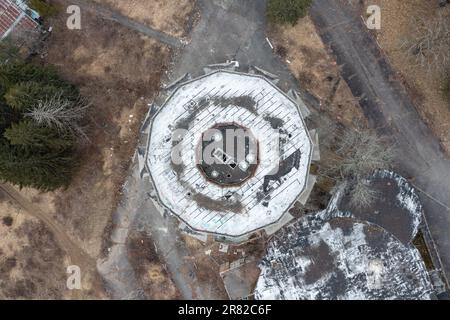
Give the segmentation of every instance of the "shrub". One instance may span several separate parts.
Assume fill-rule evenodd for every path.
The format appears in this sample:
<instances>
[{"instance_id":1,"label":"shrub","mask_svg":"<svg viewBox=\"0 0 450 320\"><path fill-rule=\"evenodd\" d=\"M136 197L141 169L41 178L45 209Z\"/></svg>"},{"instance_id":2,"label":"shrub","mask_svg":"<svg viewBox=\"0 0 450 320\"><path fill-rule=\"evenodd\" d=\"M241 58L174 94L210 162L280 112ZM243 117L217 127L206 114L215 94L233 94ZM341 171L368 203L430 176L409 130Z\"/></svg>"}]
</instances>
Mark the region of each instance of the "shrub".
<instances>
[{"instance_id":1,"label":"shrub","mask_svg":"<svg viewBox=\"0 0 450 320\"><path fill-rule=\"evenodd\" d=\"M14 219L10 216L6 216L5 218L4 216L2 220L3 224L4 225L10 227L11 227L14 221Z\"/></svg>"},{"instance_id":2,"label":"shrub","mask_svg":"<svg viewBox=\"0 0 450 320\"><path fill-rule=\"evenodd\" d=\"M273 23L284 24L291 23L289 24L295 25L299 19L305 17L312 2L312 0L269 0L267 8L267 14L269 21Z\"/></svg>"},{"instance_id":3,"label":"shrub","mask_svg":"<svg viewBox=\"0 0 450 320\"><path fill-rule=\"evenodd\" d=\"M52 4L45 0L30 0L29 4L30 8L31 8L38 12L40 16L44 18L48 18L53 16L57 14L59 10L57 6Z\"/></svg>"}]
</instances>

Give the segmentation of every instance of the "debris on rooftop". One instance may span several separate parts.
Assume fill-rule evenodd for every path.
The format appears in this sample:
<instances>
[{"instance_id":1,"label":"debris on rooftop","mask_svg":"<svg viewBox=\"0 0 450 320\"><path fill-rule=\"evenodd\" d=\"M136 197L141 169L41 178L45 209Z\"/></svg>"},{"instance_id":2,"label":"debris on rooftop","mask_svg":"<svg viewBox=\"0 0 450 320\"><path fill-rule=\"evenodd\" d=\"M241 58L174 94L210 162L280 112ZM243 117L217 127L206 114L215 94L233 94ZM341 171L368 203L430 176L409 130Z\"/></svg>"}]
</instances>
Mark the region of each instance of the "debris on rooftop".
<instances>
[{"instance_id":1,"label":"debris on rooftop","mask_svg":"<svg viewBox=\"0 0 450 320\"><path fill-rule=\"evenodd\" d=\"M266 75L264 70L257 68L259 74L252 74L220 69L191 80L188 75L176 83L169 97L153 116L150 124L146 157L146 166L156 190L158 201L195 233L211 234L226 241L243 242L256 232L267 229L267 233L272 233L291 220L289 209L302 194L306 199L316 179L308 174L314 146L300 110L307 109L299 97L293 99L278 88ZM244 133L239 137L228 136L229 131ZM174 156L179 155L178 161L174 161ZM211 157L212 161L208 161L206 155ZM240 146L238 141L245 141Z\"/></svg>"}]
</instances>

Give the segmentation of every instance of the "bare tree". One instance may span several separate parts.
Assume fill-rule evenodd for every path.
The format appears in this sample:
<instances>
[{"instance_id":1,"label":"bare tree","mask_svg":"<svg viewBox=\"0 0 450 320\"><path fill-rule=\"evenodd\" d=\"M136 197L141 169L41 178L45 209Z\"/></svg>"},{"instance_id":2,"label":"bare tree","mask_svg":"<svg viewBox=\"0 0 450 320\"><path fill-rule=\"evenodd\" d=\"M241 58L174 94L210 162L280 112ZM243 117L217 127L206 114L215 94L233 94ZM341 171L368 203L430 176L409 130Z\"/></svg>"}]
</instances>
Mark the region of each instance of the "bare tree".
<instances>
[{"instance_id":1,"label":"bare tree","mask_svg":"<svg viewBox=\"0 0 450 320\"><path fill-rule=\"evenodd\" d=\"M74 102L63 97L63 92L61 92L45 100L38 103L39 104L24 115L41 125L55 127L59 130L64 131L69 131L79 138L86 140L88 139L81 121L85 118L87 112L90 107L90 103L84 98L80 96Z\"/></svg>"},{"instance_id":2,"label":"bare tree","mask_svg":"<svg viewBox=\"0 0 450 320\"><path fill-rule=\"evenodd\" d=\"M368 207L373 204L376 199L378 198L379 194L376 190L374 190L370 184L370 181L365 179L356 180L350 190L350 207L358 209L363 209Z\"/></svg>"},{"instance_id":3,"label":"bare tree","mask_svg":"<svg viewBox=\"0 0 450 320\"><path fill-rule=\"evenodd\" d=\"M328 150L328 158L324 167L325 171L331 175L335 176L339 179L344 179L352 177L366 177L371 174L374 170L381 169L386 169L391 166L394 155L392 147L388 145L386 141L380 137L373 131L366 129L362 129L356 130L347 128L337 135L335 148L332 150Z\"/></svg>"},{"instance_id":4,"label":"bare tree","mask_svg":"<svg viewBox=\"0 0 450 320\"><path fill-rule=\"evenodd\" d=\"M337 182L347 182L346 190L350 197L350 203L353 207L358 208L368 207L377 198L377 193L371 188L369 178L376 170L383 169L390 169L394 156L393 148L374 132L366 129L361 129L357 130L345 128L336 136L336 144L332 150L327 150L326 155L327 160L322 163L319 174L333 179Z\"/></svg>"},{"instance_id":5,"label":"bare tree","mask_svg":"<svg viewBox=\"0 0 450 320\"><path fill-rule=\"evenodd\" d=\"M347 129L339 140L339 146L336 152L341 159L339 166L340 172L342 177L365 177L378 169L386 169L390 167L393 159L393 149L379 136L374 132L370 130L355 130Z\"/></svg>"},{"instance_id":6,"label":"bare tree","mask_svg":"<svg viewBox=\"0 0 450 320\"><path fill-rule=\"evenodd\" d=\"M448 15L439 13L435 19L429 19L421 18L417 19L415 25L416 29L412 36L403 43L402 46L408 56L412 58L416 65L423 67L428 72L446 70L450 65L450 19Z\"/></svg>"}]
</instances>

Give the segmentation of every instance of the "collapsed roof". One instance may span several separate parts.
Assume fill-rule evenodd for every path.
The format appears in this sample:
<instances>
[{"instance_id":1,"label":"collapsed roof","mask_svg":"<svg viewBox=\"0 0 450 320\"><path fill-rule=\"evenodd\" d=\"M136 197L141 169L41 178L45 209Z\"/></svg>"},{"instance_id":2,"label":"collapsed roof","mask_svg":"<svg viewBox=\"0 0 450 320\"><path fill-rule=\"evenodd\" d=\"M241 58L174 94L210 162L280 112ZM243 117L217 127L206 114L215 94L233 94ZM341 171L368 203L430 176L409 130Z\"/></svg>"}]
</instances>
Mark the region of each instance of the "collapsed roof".
<instances>
[{"instance_id":1,"label":"collapsed roof","mask_svg":"<svg viewBox=\"0 0 450 320\"><path fill-rule=\"evenodd\" d=\"M418 196L405 179L393 173L382 171L374 174L373 181L379 184L375 187L390 186L383 192L387 197L389 210L377 213L374 208L369 208L367 214L360 212L341 211L341 196L336 196L326 211L306 217L284 228L269 244L266 255L260 264L261 272L255 291L255 298L260 299L329 299L333 300L348 299L352 300L395 299L430 299L433 290L428 273L419 251L413 246L412 241L417 234L422 215L422 209ZM371 222L366 222L360 219L366 219Z\"/></svg>"}]
</instances>

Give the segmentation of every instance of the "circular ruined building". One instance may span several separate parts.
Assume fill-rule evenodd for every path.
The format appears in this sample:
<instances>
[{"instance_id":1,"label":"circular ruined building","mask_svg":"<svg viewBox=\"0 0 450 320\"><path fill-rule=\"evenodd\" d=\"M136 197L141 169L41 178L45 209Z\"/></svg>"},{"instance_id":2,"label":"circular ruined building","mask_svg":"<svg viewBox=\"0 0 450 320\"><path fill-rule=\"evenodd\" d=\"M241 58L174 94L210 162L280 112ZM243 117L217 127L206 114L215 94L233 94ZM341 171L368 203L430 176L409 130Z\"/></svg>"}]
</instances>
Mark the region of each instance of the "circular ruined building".
<instances>
[{"instance_id":1,"label":"circular ruined building","mask_svg":"<svg viewBox=\"0 0 450 320\"><path fill-rule=\"evenodd\" d=\"M164 210L176 216L181 222L181 228L195 236L204 238L208 235L214 235L216 240L238 242L246 240L253 234L263 230L270 235L292 219L288 211L296 201L306 202L315 180L309 173L312 158L317 155L311 136L316 137L315 133L307 130L304 120L308 110L295 92L286 94L275 85L273 79L269 79L263 71L256 68L245 73L221 69L211 70L196 79L184 79L173 85L169 96L163 105L154 111L148 124L148 138L144 161L146 169L155 189L155 198Z\"/></svg>"},{"instance_id":2,"label":"circular ruined building","mask_svg":"<svg viewBox=\"0 0 450 320\"><path fill-rule=\"evenodd\" d=\"M414 239L418 236L423 214L423 209L419 197L414 189L404 178L393 172L385 171L377 171L370 179L372 187L380 196L370 207L348 210L348 196L341 187L334 196L327 209L319 213L307 215L281 230L268 244L266 254L258 265L261 271L255 289L255 298L260 300L275 299L298 300L383 300L391 299L404 300L432 299L434 294L433 281L421 254L414 244Z\"/></svg>"},{"instance_id":3,"label":"circular ruined building","mask_svg":"<svg viewBox=\"0 0 450 320\"><path fill-rule=\"evenodd\" d=\"M426 268L418 251L411 245L405 245L394 236L379 226L370 223L357 221L350 218L334 218L327 221L314 221L314 223L297 222L284 229L269 245L265 256L260 264L261 272L255 291L255 298L259 300L400 300L415 300L430 299L433 290Z\"/></svg>"}]
</instances>

